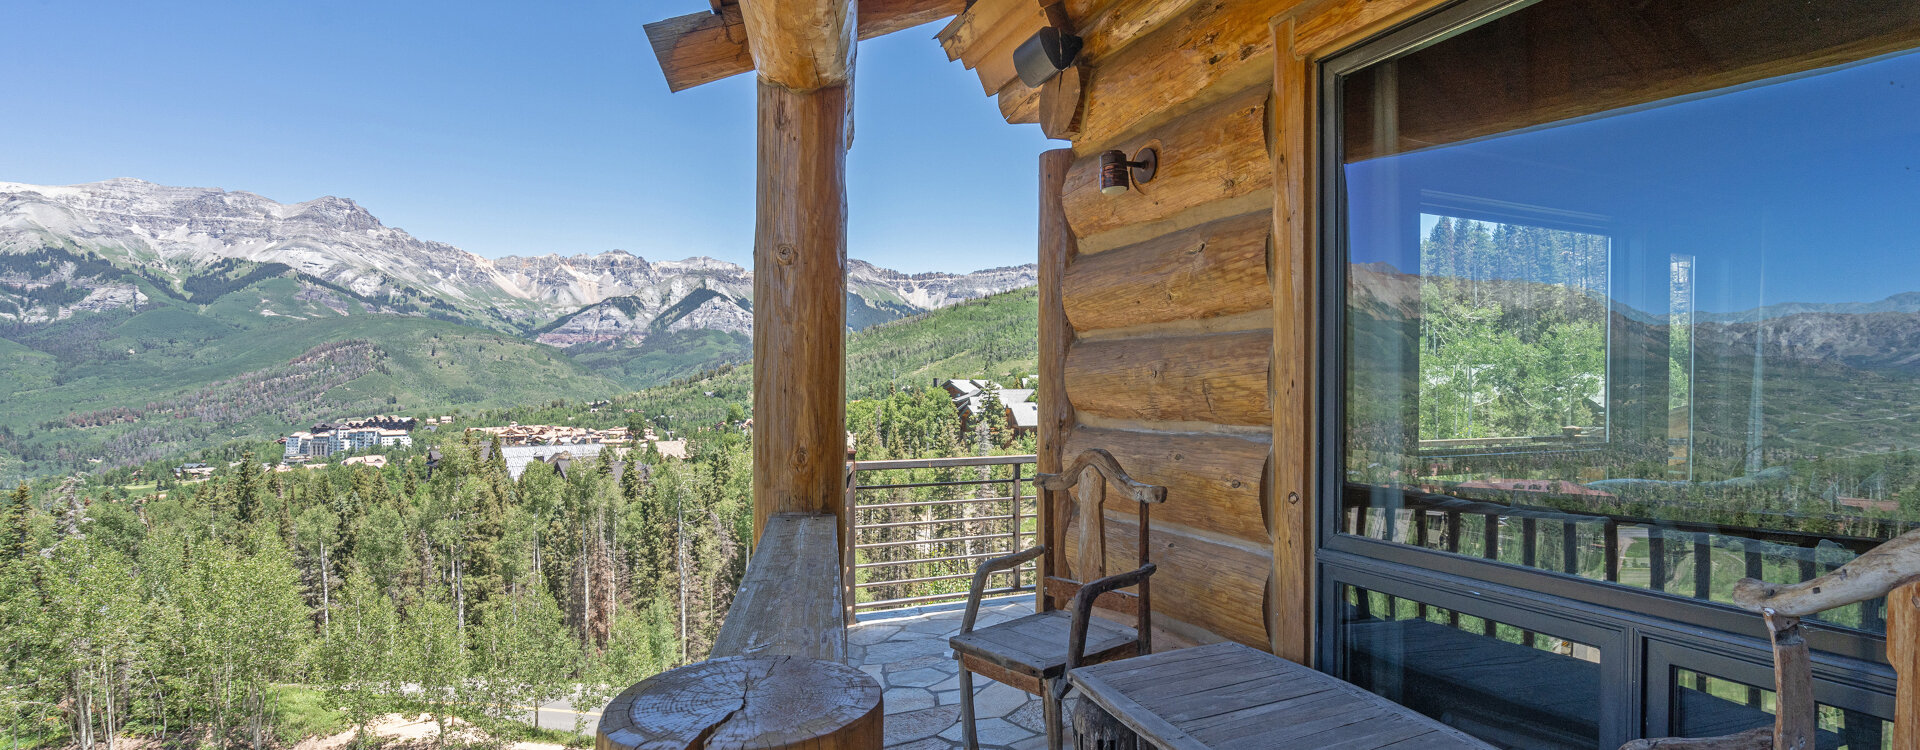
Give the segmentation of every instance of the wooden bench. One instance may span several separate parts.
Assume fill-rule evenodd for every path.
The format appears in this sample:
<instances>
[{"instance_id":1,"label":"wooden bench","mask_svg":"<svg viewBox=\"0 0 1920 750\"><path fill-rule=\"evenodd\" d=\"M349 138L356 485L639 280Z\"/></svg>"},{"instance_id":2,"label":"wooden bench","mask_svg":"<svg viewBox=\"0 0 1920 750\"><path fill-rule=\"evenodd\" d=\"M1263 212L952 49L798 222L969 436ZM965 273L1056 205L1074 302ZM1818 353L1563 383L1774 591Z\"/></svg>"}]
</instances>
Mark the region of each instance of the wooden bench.
<instances>
[{"instance_id":1,"label":"wooden bench","mask_svg":"<svg viewBox=\"0 0 1920 750\"><path fill-rule=\"evenodd\" d=\"M1066 678L1085 700L1152 745L1167 750L1301 748L1463 750L1491 750L1491 745L1336 678L1237 643L1224 643L1160 653L1076 669Z\"/></svg>"}]
</instances>

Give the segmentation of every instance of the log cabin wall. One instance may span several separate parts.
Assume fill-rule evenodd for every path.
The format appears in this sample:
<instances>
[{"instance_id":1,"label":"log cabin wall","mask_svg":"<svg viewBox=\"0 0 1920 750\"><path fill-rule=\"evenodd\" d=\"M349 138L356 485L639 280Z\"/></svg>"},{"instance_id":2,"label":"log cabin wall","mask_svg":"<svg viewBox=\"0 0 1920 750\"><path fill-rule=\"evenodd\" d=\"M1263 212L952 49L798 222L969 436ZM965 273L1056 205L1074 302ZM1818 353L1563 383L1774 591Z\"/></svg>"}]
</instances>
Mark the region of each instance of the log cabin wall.
<instances>
[{"instance_id":1,"label":"log cabin wall","mask_svg":"<svg viewBox=\"0 0 1920 750\"><path fill-rule=\"evenodd\" d=\"M1272 245L1271 2L1208 0L1201 2L1069 2L1087 40L1070 165L1061 176L1059 208L1072 241L1048 246L1067 253L1053 315L1068 342L1061 357L1041 367L1060 374L1072 419L1059 442L1064 458L1089 448L1106 448L1136 479L1168 487L1168 502L1153 509L1149 553L1159 567L1153 582L1153 606L1160 647L1229 639L1271 649L1268 587L1273 571L1268 493L1273 429L1273 319L1269 253ZM1156 148L1161 166L1153 180L1116 197L1098 189L1099 153L1112 148L1131 154L1144 147ZM1109 570L1130 570L1138 533L1137 506L1112 502L1105 518ZM1074 559L1075 520L1059 531L1061 565ZM1039 92L1040 110L1048 110L1051 82Z\"/></svg>"},{"instance_id":2,"label":"log cabin wall","mask_svg":"<svg viewBox=\"0 0 1920 750\"><path fill-rule=\"evenodd\" d=\"M948 55L975 70L1009 122L1038 122L1052 136L1072 139L1072 148L1043 156L1041 222L1042 470L1091 447L1106 448L1139 480L1168 486L1168 502L1153 511L1150 554L1157 564L1153 600L1160 647L1230 639L1262 647L1295 661L1310 661L1312 606L1313 250L1311 246L1312 62L1440 4L1430 0L1065 0L1066 13L1086 44L1077 67L1034 91L1012 71L1011 50L1048 22L1036 0L977 0L939 35ZM1157 177L1119 196L1098 191L1098 154L1112 148L1128 154L1149 145L1159 152ZM1115 502L1106 511L1108 569L1129 570L1137 533L1136 508ZM1074 578L1074 521L1047 531L1057 569Z\"/></svg>"}]
</instances>

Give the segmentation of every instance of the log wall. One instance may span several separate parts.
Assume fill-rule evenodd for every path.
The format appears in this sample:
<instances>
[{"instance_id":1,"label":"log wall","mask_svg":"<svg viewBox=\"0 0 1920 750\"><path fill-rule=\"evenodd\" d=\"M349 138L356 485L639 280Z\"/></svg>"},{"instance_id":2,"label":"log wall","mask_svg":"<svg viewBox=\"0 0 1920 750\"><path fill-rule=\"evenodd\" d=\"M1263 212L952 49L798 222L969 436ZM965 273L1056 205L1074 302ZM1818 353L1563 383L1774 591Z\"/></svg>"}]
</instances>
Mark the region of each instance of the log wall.
<instances>
[{"instance_id":1,"label":"log wall","mask_svg":"<svg viewBox=\"0 0 1920 750\"><path fill-rule=\"evenodd\" d=\"M1068 0L1065 7L1086 44L1078 79L1081 90L1070 157L1054 151L1043 161L1041 265L1060 286L1042 300L1044 371L1063 403L1048 412L1060 420L1041 452L1058 451L1055 462L1096 446L1112 452L1136 478L1169 487L1168 501L1154 509L1149 548L1160 568L1154 587L1155 616L1192 640L1233 639L1300 661L1311 660L1313 502L1311 475L1313 281L1310 186L1312 61L1433 7L1436 0ZM995 55L1046 23L1029 5L1008 0L978 0L941 35L949 54L975 68L1009 120L1040 121L1040 94L1007 77ZM1099 152L1115 148L1130 155L1148 146L1160 157L1156 179L1113 197L1098 191ZM1107 508L1109 569L1131 564L1138 509L1117 502ZM1070 576L1077 519L1055 519L1053 565Z\"/></svg>"},{"instance_id":2,"label":"log wall","mask_svg":"<svg viewBox=\"0 0 1920 750\"><path fill-rule=\"evenodd\" d=\"M1042 317L1061 326L1042 372L1057 373L1067 403L1059 412L1068 422L1056 447L1066 459L1092 447L1110 451L1136 479L1168 487L1168 501L1153 508L1148 553L1158 566L1153 589L1155 624L1188 642L1230 640L1268 648L1268 594L1272 563L1267 480L1272 456L1272 298L1269 268L1272 222L1270 4L1227 0L1078 1L1067 3L1088 42L1078 134L1061 175L1056 210L1069 242L1042 244L1042 266L1059 268L1059 293L1042 301ZM1160 166L1154 180L1115 197L1098 190L1098 151L1113 147L1131 154L1144 147L1156 148ZM1109 501L1104 519L1108 570L1131 569L1138 541L1138 507ZM1062 519L1055 565L1072 578L1081 518Z\"/></svg>"},{"instance_id":3,"label":"log wall","mask_svg":"<svg viewBox=\"0 0 1920 750\"><path fill-rule=\"evenodd\" d=\"M1043 463L1095 447L1108 449L1137 479L1168 486L1167 502L1153 509L1150 554L1159 566L1152 591L1156 623L1195 641L1229 639L1264 647L1291 660L1312 663L1313 563L1316 284L1316 63L1441 6L1446 0L1064 0L1086 45L1081 62L1081 98L1071 152L1049 152L1042 169L1042 372L1052 378L1054 437L1042 443ZM1895 747L1920 747L1919 683L1920 595L1910 586L1890 596L1889 655L1901 677ZM1023 40L1045 21L1016 0L977 0L941 38L955 59L968 55L967 34ZM1157 179L1116 197L1097 190L1098 153L1152 146L1160 153ZM1115 502L1104 515L1108 569L1130 569L1138 527L1137 508ZM1039 92L996 77L989 86L1010 121L1036 121ZM1079 519L1055 519L1049 565L1071 577ZM1908 45L1873 36L1844 52L1847 61ZM1675 83L1676 93L1740 82L1686 78ZM1581 112L1515 113L1517 125ZM1428 140L1471 137L1435 126ZM1809 57L1792 63L1801 67L1845 60ZM1587 111L1609 103L1578 102Z\"/></svg>"}]
</instances>

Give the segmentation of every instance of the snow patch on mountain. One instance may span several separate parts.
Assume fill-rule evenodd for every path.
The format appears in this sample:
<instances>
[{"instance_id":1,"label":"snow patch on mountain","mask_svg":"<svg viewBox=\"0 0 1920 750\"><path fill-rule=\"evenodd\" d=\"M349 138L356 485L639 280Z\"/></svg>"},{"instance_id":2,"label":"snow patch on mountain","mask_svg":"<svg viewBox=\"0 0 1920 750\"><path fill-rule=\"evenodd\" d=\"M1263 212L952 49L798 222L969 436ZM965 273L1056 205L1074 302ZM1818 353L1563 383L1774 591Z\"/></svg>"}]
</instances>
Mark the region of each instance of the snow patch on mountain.
<instances>
[{"instance_id":1,"label":"snow patch on mountain","mask_svg":"<svg viewBox=\"0 0 1920 750\"><path fill-rule=\"evenodd\" d=\"M353 200L331 196L286 205L253 193L212 188L164 186L127 177L66 187L0 182L0 253L30 253L47 247L98 255L120 266L157 279L182 281L225 259L279 264L369 299L424 300L483 325L502 326L503 318L524 326L544 320L565 321L539 337L551 343L638 343L654 324L654 314L675 308L701 289L717 293L666 323L671 331L698 327L745 333L751 328L750 301L754 288L750 269L706 256L654 262L620 250L594 254L510 256L489 260L447 244L423 240L384 224ZM962 273L905 274L853 259L848 268L848 290L888 316L924 311L1037 283L1035 265ZM594 310L601 302L631 300L609 310ZM342 299L326 306L344 313ZM102 296L100 304L110 304L121 297Z\"/></svg>"}]
</instances>

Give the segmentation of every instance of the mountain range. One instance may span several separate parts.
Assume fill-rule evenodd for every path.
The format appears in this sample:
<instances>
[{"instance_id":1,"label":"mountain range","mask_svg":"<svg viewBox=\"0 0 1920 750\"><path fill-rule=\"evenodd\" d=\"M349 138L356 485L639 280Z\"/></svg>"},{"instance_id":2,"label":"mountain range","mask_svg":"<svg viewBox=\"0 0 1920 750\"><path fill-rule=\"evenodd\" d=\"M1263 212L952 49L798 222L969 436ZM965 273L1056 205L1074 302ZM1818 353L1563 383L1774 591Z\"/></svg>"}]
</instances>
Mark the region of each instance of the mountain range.
<instances>
[{"instance_id":1,"label":"mountain range","mask_svg":"<svg viewBox=\"0 0 1920 750\"><path fill-rule=\"evenodd\" d=\"M500 330L525 332L545 326L549 342L560 345L632 339L599 332L592 324L616 319L611 310L581 317L587 309L613 300L620 320L654 322L663 311L706 319L688 326L745 332L739 316L719 308L751 304L751 271L738 265L705 257L653 262L617 249L597 254L482 257L444 243L423 240L383 223L354 201L330 196L287 205L244 191L165 186L124 178L72 186L41 186L0 182L0 253L18 254L55 249L99 258L157 283L182 285L222 262L286 266L287 272L402 313L428 309ZM853 259L849 265L850 320L855 328L1035 283L1035 266L990 269L968 273L902 274ZM48 317L138 302L131 286L62 276L26 277L16 273L1 280L15 288L9 301ZM19 290L56 281L89 292L72 306L22 305ZM700 289L709 291L700 305L679 304ZM578 327L548 325L562 317L581 319ZM29 319L35 312L15 310L0 319Z\"/></svg>"},{"instance_id":2,"label":"mountain range","mask_svg":"<svg viewBox=\"0 0 1920 750\"><path fill-rule=\"evenodd\" d=\"M486 258L391 227L351 200L331 196L286 205L249 192L165 186L130 178L70 186L41 186L0 182L0 480L95 462L126 464L228 440L258 439L304 420L429 409L493 408L555 399L598 398L678 378L751 355L752 272L709 256L655 262L623 251ZM848 270L848 325L855 330L1037 283L1035 265L955 273L905 274L851 259Z\"/></svg>"}]
</instances>

